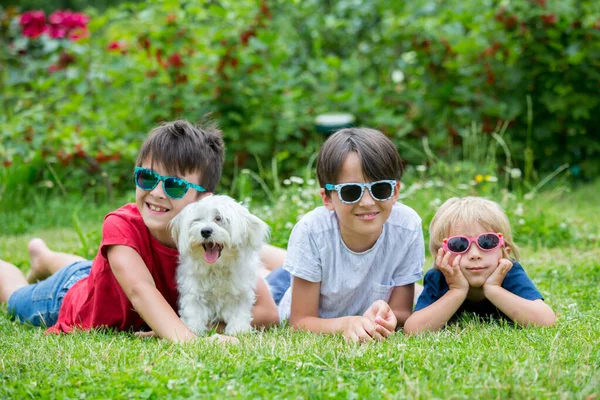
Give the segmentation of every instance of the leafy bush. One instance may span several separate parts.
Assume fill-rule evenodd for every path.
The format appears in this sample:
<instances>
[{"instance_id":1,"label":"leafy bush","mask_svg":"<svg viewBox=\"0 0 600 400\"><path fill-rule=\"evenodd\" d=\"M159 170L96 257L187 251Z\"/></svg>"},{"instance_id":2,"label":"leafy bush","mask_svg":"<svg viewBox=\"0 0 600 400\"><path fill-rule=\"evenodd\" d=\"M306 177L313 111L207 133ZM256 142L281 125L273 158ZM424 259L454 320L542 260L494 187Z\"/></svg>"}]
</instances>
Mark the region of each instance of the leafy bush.
<instances>
[{"instance_id":1,"label":"leafy bush","mask_svg":"<svg viewBox=\"0 0 600 400\"><path fill-rule=\"evenodd\" d=\"M222 124L228 149L224 183L229 186L240 168L257 169L275 158L283 174L290 175L306 164L324 139L313 129L315 115L329 111L349 111L357 116L358 124L377 127L393 138L411 163L432 163L431 154L447 159L470 159L473 148L464 145L474 122L482 134L498 133L504 120L503 145L513 157L493 161L491 175L516 167L523 169L526 184L536 180L535 169L550 170L567 161L592 176L598 169L600 101L600 6L591 0L573 1L516 0L509 3L486 0L472 2L419 0L403 2L345 0L336 2L227 0L209 3L158 1L145 4L127 4L99 14L91 9L85 14L52 15L3 13L0 19L1 62L8 67L1 72L2 98L0 161L4 166L27 163L36 171L32 181L60 183L66 190L94 187L109 194L114 186L129 181L129 168L146 133L159 122L182 117L196 121L209 112ZM76 35L52 31L78 22ZM271 169L265 169L263 178L274 179ZM417 150L425 140L427 151Z\"/></svg>"}]
</instances>

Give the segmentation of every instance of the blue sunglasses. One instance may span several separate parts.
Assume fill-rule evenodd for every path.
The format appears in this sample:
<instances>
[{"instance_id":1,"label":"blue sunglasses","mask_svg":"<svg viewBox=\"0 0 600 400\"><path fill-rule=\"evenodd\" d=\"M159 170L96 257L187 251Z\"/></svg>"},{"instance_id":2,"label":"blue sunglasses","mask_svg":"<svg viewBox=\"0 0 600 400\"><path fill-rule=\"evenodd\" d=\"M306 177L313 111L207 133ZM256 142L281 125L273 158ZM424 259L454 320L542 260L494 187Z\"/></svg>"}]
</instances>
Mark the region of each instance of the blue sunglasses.
<instances>
[{"instance_id":1,"label":"blue sunglasses","mask_svg":"<svg viewBox=\"0 0 600 400\"><path fill-rule=\"evenodd\" d=\"M208 191L204 187L189 182L181 178L168 176L163 176L150 169L139 167L134 168L134 181L137 187L143 190L148 191L153 190L162 180L163 184L163 192L169 197L175 199L180 199L185 196L189 188L192 188L200 192L204 192Z\"/></svg>"},{"instance_id":2,"label":"blue sunglasses","mask_svg":"<svg viewBox=\"0 0 600 400\"><path fill-rule=\"evenodd\" d=\"M372 198L378 201L385 201L391 199L395 193L396 180L382 180L368 183L359 183L329 184L325 184L325 189L337 191L338 196L342 203L349 204L353 204L357 202L362 198L365 188L369 190Z\"/></svg>"}]
</instances>

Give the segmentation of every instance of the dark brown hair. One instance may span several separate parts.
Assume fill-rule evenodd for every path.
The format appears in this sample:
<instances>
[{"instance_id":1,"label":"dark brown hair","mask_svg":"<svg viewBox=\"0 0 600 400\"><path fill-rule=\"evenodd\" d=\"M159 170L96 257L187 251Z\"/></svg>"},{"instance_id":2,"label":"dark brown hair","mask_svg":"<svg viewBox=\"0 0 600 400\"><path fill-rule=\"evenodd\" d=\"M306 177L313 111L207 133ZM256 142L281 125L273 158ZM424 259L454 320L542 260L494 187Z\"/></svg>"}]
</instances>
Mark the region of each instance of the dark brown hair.
<instances>
[{"instance_id":1,"label":"dark brown hair","mask_svg":"<svg viewBox=\"0 0 600 400\"><path fill-rule=\"evenodd\" d=\"M136 166L140 166L150 157L152 165L161 165L169 174L179 176L197 172L201 174L200 185L207 189L207 191L214 192L221 177L224 160L224 143L220 131L216 125L210 121L200 126L196 126L185 120L179 120L165 123L152 130L143 144L137 156Z\"/></svg>"},{"instance_id":2,"label":"dark brown hair","mask_svg":"<svg viewBox=\"0 0 600 400\"><path fill-rule=\"evenodd\" d=\"M362 172L369 181L388 180L400 180L402 175L402 161L394 144L382 132L368 128L347 128L338 131L329 137L321 148L317 158L316 166L319 183L322 188L327 184L336 184L340 170L349 152L356 152L361 160Z\"/></svg>"}]
</instances>

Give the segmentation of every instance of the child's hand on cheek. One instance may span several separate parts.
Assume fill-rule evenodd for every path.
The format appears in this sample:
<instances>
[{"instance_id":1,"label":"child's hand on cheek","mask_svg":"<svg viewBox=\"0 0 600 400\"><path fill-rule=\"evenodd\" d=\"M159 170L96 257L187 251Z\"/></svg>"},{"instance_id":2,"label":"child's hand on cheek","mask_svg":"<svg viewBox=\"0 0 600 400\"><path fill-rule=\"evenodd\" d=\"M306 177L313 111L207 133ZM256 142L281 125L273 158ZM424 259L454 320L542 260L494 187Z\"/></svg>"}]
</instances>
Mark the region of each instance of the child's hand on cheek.
<instances>
[{"instance_id":1,"label":"child's hand on cheek","mask_svg":"<svg viewBox=\"0 0 600 400\"><path fill-rule=\"evenodd\" d=\"M510 260L502 258L500 259L497 267L495 271L489 276L484 285L484 287L497 286L501 286L507 274L510 270L514 264Z\"/></svg>"},{"instance_id":2,"label":"child's hand on cheek","mask_svg":"<svg viewBox=\"0 0 600 400\"><path fill-rule=\"evenodd\" d=\"M450 262L451 252L446 253L442 248L440 248L436 257L436 266L443 274L450 289L453 289L468 292L470 287L469 283L461 271L460 266L461 255L457 255L451 263Z\"/></svg>"}]
</instances>

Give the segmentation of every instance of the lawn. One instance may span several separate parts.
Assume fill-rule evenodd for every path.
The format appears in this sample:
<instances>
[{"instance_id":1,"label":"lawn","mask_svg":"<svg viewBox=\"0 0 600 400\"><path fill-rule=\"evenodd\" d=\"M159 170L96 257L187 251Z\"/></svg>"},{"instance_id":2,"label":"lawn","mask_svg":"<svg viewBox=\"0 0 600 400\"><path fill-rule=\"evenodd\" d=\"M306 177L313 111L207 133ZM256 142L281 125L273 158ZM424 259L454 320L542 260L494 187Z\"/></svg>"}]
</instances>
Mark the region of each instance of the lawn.
<instances>
[{"instance_id":1,"label":"lawn","mask_svg":"<svg viewBox=\"0 0 600 400\"><path fill-rule=\"evenodd\" d=\"M522 329L503 322L483 322L468 317L440 332L409 338L399 333L385 342L359 346L345 343L342 338L291 332L286 326L242 337L238 345L221 346L203 340L187 345L175 345L154 339L138 339L127 333L97 332L60 336L47 336L39 329L23 326L10 321L4 308L0 313L0 398L172 398L189 397L228 398L569 398L597 399L600 395L600 255L597 198L600 186L598 182L570 190L555 187L527 200L505 200L521 251L523 265L558 317L556 327L540 329ZM26 244L30 237L42 236L54 249L88 255L93 253L103 215L119 202L97 205L84 200L54 198L44 202L34 201L26 208L3 207L1 211L0 256L27 270ZM271 223L275 243L283 246L296 215L290 214L291 204L309 208L316 203L314 196L302 197L307 191L288 186L279 196L290 200L271 205L251 205L253 210ZM423 216L425 227L439 201L450 195L450 191L430 186L402 199Z\"/></svg>"}]
</instances>

